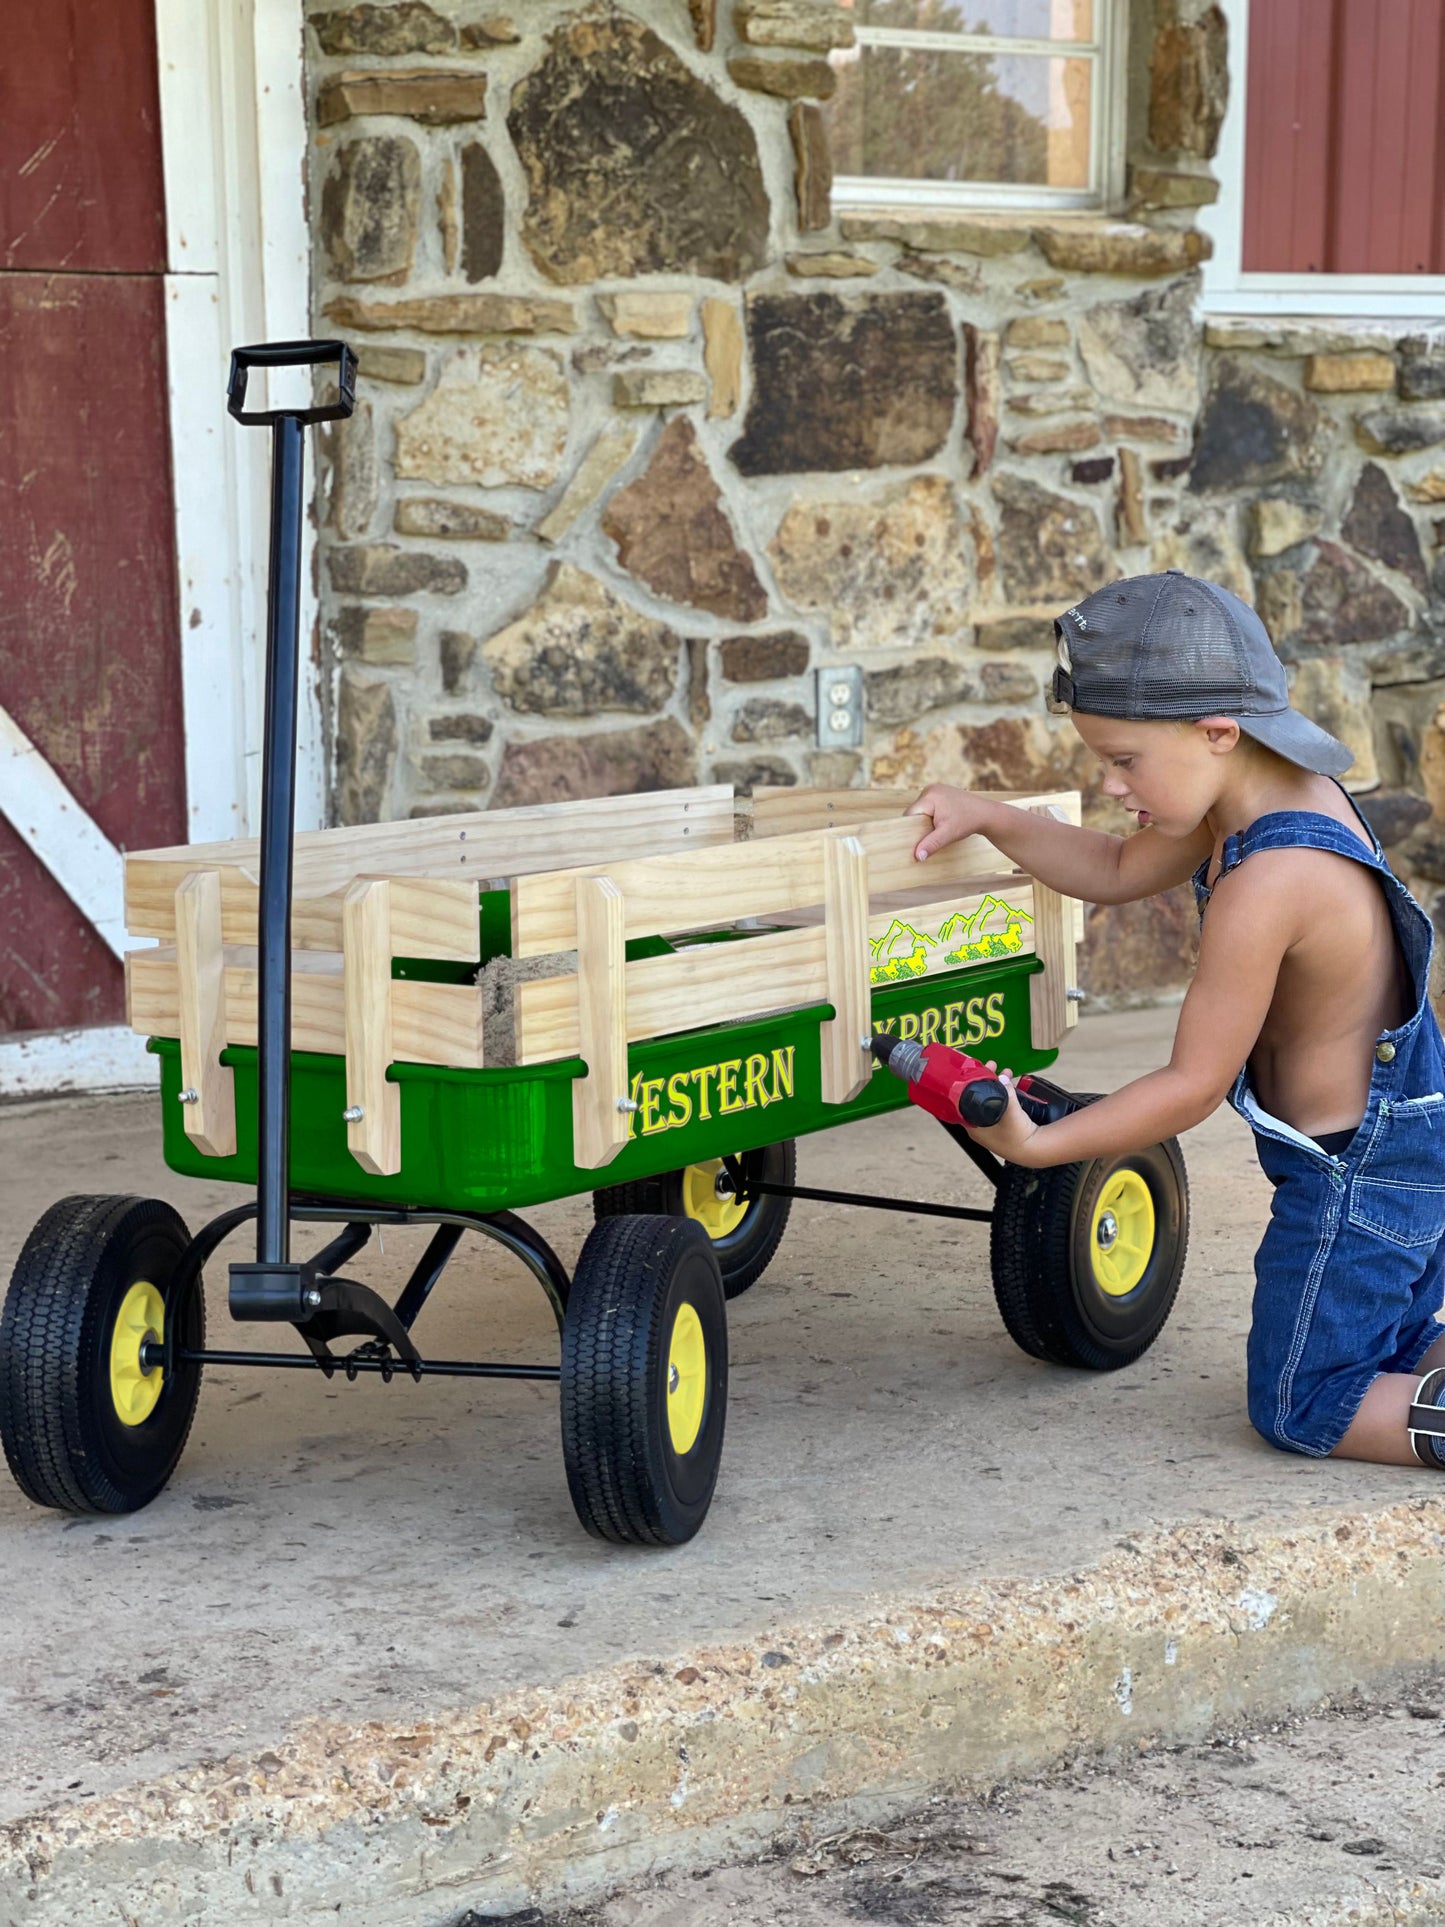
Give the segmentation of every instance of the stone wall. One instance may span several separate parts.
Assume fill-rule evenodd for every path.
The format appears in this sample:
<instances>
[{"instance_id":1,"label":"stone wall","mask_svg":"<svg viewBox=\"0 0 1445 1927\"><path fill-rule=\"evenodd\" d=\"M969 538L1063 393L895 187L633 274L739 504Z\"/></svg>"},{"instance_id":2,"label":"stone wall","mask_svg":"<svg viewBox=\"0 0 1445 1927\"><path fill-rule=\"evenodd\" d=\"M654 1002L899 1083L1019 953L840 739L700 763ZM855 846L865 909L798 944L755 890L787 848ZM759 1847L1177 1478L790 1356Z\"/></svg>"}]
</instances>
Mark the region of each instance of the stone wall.
<instances>
[{"instance_id":1,"label":"stone wall","mask_svg":"<svg viewBox=\"0 0 1445 1927\"><path fill-rule=\"evenodd\" d=\"M1308 710L1359 747L1358 784L1410 870L1445 880L1445 518L1445 350L1385 330L1199 325L1195 211L1217 191L1208 171L1225 105L1223 18L1196 0L1135 1L1130 17L1129 208L1121 218L850 213L830 205L826 54L851 34L847 11L816 0L634 0L624 7L534 0L508 18L485 5L401 0L310 15L317 321L360 346L363 401L327 447L322 582L340 820L354 821L690 783L1092 784L1073 732L1042 712L1054 612L1116 575L1179 564L1257 598ZM1086 981L1106 999L1158 993L1188 973L1193 915L1180 899L1091 913ZM861 666L867 714L861 751L820 743L812 671L842 662ZM1123 823L1091 795L1090 820Z\"/></svg>"}]
</instances>

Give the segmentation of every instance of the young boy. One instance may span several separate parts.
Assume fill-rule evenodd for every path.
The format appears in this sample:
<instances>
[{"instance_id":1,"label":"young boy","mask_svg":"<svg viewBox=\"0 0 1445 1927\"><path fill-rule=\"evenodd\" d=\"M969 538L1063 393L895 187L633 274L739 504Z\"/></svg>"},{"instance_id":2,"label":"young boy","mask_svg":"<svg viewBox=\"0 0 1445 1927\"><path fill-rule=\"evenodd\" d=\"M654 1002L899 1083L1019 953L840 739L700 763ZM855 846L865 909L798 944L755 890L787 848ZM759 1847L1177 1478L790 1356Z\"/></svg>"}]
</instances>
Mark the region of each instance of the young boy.
<instances>
[{"instance_id":1,"label":"young boy","mask_svg":"<svg viewBox=\"0 0 1445 1927\"><path fill-rule=\"evenodd\" d=\"M1173 571L1112 583L1061 616L1050 709L1065 714L1106 770L1103 790L1139 819L1139 831L1123 838L1055 822L942 784L926 788L909 812L933 818L917 859L969 834L983 834L1019 866L1062 893L1102 904L1137 900L1193 878L1201 916L1200 956L1167 1065L1046 1128L1030 1123L1015 1099L1000 1124L972 1135L1015 1164L1037 1167L1124 1154L1190 1128L1226 1099L1253 1126L1260 1163L1275 1187L1270 1221L1258 1253L1248 1367L1250 1419L1271 1444L1304 1454L1445 1467L1445 1329L1435 1320L1445 1294L1445 1047L1427 995L1432 925L1386 865L1378 843L1337 780L1353 760L1346 747L1289 706L1285 674L1258 615L1227 590Z\"/></svg>"}]
</instances>

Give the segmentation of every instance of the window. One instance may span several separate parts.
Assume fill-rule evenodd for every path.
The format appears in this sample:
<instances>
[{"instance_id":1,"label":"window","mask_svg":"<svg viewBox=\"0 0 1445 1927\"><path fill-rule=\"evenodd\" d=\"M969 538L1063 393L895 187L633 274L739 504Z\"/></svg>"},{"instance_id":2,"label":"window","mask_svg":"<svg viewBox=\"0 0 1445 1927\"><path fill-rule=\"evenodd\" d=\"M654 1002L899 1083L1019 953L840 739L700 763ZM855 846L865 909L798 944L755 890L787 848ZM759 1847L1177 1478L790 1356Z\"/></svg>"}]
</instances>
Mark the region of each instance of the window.
<instances>
[{"instance_id":1,"label":"window","mask_svg":"<svg viewBox=\"0 0 1445 1927\"><path fill-rule=\"evenodd\" d=\"M1438 317L1445 291L1445 8L1434 0L1221 0L1229 29L1231 94L1219 156L1220 202L1200 217L1215 239L1215 258L1206 270L1206 301L1217 311Z\"/></svg>"},{"instance_id":2,"label":"window","mask_svg":"<svg viewBox=\"0 0 1445 1927\"><path fill-rule=\"evenodd\" d=\"M839 82L828 108L838 200L853 205L1088 207L1117 193L1111 126L1117 52L1108 30L1123 0L840 0L855 16L857 45L831 56Z\"/></svg>"}]
</instances>

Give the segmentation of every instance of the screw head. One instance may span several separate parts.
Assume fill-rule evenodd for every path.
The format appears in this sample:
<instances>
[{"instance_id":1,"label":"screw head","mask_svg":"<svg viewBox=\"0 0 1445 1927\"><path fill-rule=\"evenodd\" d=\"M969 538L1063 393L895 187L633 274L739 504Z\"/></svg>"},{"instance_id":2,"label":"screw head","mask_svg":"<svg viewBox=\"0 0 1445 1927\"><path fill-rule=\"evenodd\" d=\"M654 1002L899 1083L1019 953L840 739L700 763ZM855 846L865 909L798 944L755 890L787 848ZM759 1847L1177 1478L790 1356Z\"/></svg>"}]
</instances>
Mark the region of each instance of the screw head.
<instances>
[{"instance_id":1,"label":"screw head","mask_svg":"<svg viewBox=\"0 0 1445 1927\"><path fill-rule=\"evenodd\" d=\"M637 1102L627 1097L617 1098L616 1107L619 1113L628 1114L638 1112L639 1106Z\"/></svg>"},{"instance_id":2,"label":"screw head","mask_svg":"<svg viewBox=\"0 0 1445 1927\"><path fill-rule=\"evenodd\" d=\"M344 1109L342 1115L344 1121L349 1124L363 1121L365 1113L363 1107L359 1105L352 1105Z\"/></svg>"},{"instance_id":3,"label":"screw head","mask_svg":"<svg viewBox=\"0 0 1445 1927\"><path fill-rule=\"evenodd\" d=\"M1097 1240L1101 1249L1108 1251L1117 1240L1119 1231L1117 1220L1111 1211L1105 1211L1100 1220L1097 1233Z\"/></svg>"},{"instance_id":4,"label":"screw head","mask_svg":"<svg viewBox=\"0 0 1445 1927\"><path fill-rule=\"evenodd\" d=\"M178 1093L178 1101L185 1105L193 1105L199 1103L199 1093L193 1088L185 1088Z\"/></svg>"},{"instance_id":5,"label":"screw head","mask_svg":"<svg viewBox=\"0 0 1445 1927\"><path fill-rule=\"evenodd\" d=\"M320 1308L322 1297L320 1289L315 1286L311 1286L304 1292L304 1303L307 1309L314 1311Z\"/></svg>"},{"instance_id":6,"label":"screw head","mask_svg":"<svg viewBox=\"0 0 1445 1927\"><path fill-rule=\"evenodd\" d=\"M680 1383L680 1375L676 1363L671 1363L669 1367L668 1388L670 1393L674 1393L678 1390Z\"/></svg>"}]
</instances>

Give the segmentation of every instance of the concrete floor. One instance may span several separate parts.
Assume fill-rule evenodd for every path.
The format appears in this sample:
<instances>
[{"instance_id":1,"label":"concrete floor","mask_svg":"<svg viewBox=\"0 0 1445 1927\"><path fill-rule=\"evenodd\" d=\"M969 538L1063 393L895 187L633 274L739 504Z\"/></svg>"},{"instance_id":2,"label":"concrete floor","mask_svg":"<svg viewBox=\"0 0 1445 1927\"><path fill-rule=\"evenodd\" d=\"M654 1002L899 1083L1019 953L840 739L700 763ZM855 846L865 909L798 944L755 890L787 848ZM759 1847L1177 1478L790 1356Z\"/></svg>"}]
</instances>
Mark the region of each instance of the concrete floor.
<instances>
[{"instance_id":1,"label":"concrete floor","mask_svg":"<svg viewBox=\"0 0 1445 1927\"><path fill-rule=\"evenodd\" d=\"M1329 1511L1437 1495L1431 1474L1290 1459L1263 1446L1246 1424L1242 1383L1252 1253L1268 1205L1245 1129L1224 1111L1189 1136L1195 1230L1180 1305L1150 1355L1125 1373L1096 1378L1040 1366L1012 1346L992 1305L985 1228L801 1204L769 1276L732 1310L732 1410L719 1496L701 1538L677 1553L618 1552L584 1537L569 1508L551 1387L459 1381L327 1384L312 1375L210 1371L190 1445L170 1488L146 1513L76 1521L36 1510L0 1477L0 1821L274 1743L308 1718L423 1719L525 1683L544 1685L628 1658L746 1637L804 1613L840 1611L882 1591L965 1585L988 1575L1062 1573L1106 1554L1126 1535L1206 1519L1303 1525ZM162 1166L154 1099L120 1098L30 1105L0 1111L0 1266L6 1272L40 1209L65 1191L131 1191L170 1197L194 1226L237 1194L173 1177ZM479 1241L458 1261L418 1331L434 1354L554 1359L555 1338L543 1298L519 1266ZM800 1181L982 1203L984 1185L932 1122L912 1112L803 1141ZM1169 1010L1086 1018L1056 1073L1080 1089L1107 1089L1165 1059L1174 1022ZM590 1205L574 1201L535 1214L568 1262L590 1223ZM363 1278L395 1290L423 1234L395 1234ZM221 1270L210 1280L213 1340L274 1345L276 1333L230 1325Z\"/></svg>"}]
</instances>

